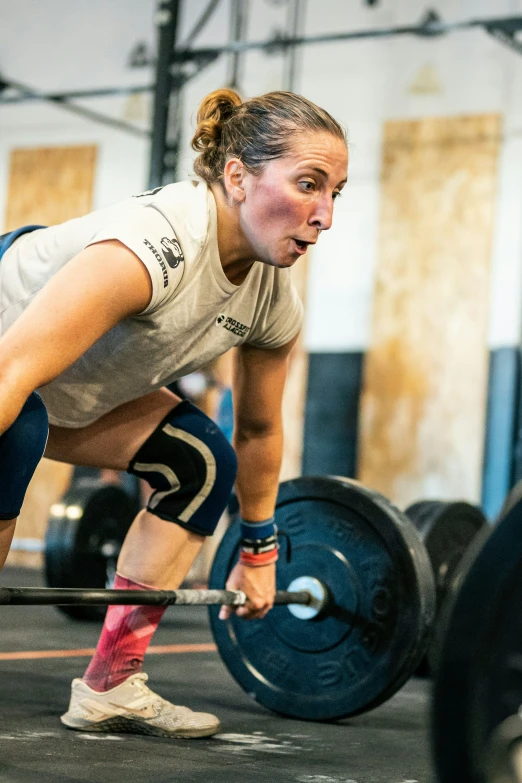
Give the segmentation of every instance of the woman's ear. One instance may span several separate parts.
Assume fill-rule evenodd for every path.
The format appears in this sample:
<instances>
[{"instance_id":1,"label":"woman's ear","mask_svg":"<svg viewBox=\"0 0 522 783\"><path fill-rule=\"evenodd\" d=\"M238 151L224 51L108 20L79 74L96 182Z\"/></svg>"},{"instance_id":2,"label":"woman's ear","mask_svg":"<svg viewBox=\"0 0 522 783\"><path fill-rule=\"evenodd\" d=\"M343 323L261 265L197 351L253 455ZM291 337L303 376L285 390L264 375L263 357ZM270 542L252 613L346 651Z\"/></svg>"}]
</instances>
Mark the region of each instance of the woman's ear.
<instances>
[{"instance_id":1,"label":"woman's ear","mask_svg":"<svg viewBox=\"0 0 522 783\"><path fill-rule=\"evenodd\" d=\"M243 202L245 197L244 181L246 170L242 161L238 158L232 158L226 161L223 173L223 184L227 195L232 204L239 204Z\"/></svg>"}]
</instances>

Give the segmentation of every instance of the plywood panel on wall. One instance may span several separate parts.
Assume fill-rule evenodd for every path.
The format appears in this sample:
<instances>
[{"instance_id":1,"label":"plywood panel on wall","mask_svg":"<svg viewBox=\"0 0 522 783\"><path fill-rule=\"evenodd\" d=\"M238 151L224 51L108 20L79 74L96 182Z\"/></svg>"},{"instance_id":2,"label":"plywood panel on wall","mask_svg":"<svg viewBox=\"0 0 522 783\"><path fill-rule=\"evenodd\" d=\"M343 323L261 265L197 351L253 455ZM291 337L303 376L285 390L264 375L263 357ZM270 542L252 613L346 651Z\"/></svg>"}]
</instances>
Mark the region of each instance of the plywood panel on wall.
<instances>
[{"instance_id":1,"label":"plywood panel on wall","mask_svg":"<svg viewBox=\"0 0 522 783\"><path fill-rule=\"evenodd\" d=\"M497 114L403 122L388 122L384 128L380 225L371 345L366 361L361 408L359 476L364 483L378 489L402 507L423 497L480 499L488 354L486 340L489 298L488 283L501 127Z\"/></svg>"},{"instance_id":2,"label":"plywood panel on wall","mask_svg":"<svg viewBox=\"0 0 522 783\"><path fill-rule=\"evenodd\" d=\"M45 148L17 149L11 151L5 230L11 230L26 224L52 225L85 214L91 209L96 157L96 146L76 146ZM60 497L69 483L72 467L44 459L38 467L28 490L15 535L17 539L44 539L50 505ZM41 555L12 551L7 562L12 564L37 565L41 564Z\"/></svg>"},{"instance_id":3,"label":"plywood panel on wall","mask_svg":"<svg viewBox=\"0 0 522 783\"><path fill-rule=\"evenodd\" d=\"M96 156L96 146L65 147L16 149L11 152L5 225L5 232L30 223L46 225L56 224L87 213L91 208Z\"/></svg>"}]
</instances>

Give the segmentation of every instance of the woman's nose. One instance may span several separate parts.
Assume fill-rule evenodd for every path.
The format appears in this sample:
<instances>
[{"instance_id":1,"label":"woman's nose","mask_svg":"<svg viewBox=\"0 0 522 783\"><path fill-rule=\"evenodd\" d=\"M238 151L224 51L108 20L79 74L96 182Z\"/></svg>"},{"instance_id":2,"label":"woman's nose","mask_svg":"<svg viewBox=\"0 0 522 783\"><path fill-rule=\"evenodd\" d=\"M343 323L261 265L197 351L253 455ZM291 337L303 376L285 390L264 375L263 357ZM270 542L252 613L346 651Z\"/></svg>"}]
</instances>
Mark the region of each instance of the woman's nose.
<instances>
[{"instance_id":1,"label":"woman's nose","mask_svg":"<svg viewBox=\"0 0 522 783\"><path fill-rule=\"evenodd\" d=\"M333 212L333 201L330 195L330 197L321 198L321 201L317 203L309 221L310 224L320 230L327 230L332 226Z\"/></svg>"}]
</instances>

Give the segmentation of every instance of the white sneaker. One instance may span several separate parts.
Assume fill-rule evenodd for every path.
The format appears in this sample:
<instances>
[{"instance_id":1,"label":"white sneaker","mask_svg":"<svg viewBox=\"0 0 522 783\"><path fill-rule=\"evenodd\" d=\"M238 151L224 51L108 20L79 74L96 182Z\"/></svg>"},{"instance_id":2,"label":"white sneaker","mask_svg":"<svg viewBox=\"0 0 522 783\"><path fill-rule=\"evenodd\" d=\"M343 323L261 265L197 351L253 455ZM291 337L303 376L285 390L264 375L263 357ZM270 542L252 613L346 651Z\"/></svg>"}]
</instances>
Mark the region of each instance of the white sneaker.
<instances>
[{"instance_id":1,"label":"white sneaker","mask_svg":"<svg viewBox=\"0 0 522 783\"><path fill-rule=\"evenodd\" d=\"M155 693L145 684L149 677L144 673L138 673L131 676L121 684L107 691L101 693L93 690L81 679L74 679L72 683L72 692L68 711L61 718L61 722L69 728L82 731L97 732L133 733L169 737L188 738L210 736L217 732L220 724L218 718L210 714L194 712L187 708L173 705Z\"/></svg>"}]
</instances>

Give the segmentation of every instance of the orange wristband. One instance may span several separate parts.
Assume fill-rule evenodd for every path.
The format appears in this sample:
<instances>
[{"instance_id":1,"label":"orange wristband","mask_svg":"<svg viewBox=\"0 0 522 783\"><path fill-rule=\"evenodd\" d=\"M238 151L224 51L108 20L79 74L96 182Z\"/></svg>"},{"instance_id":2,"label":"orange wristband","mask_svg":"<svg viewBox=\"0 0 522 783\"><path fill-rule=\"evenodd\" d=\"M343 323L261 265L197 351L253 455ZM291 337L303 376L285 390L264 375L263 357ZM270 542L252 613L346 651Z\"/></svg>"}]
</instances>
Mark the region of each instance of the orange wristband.
<instances>
[{"instance_id":1,"label":"orange wristband","mask_svg":"<svg viewBox=\"0 0 522 783\"><path fill-rule=\"evenodd\" d=\"M242 551L240 553L240 562L246 565L253 566L261 566L276 562L278 558L278 549L276 546L275 548L266 553L258 554L254 554Z\"/></svg>"}]
</instances>

